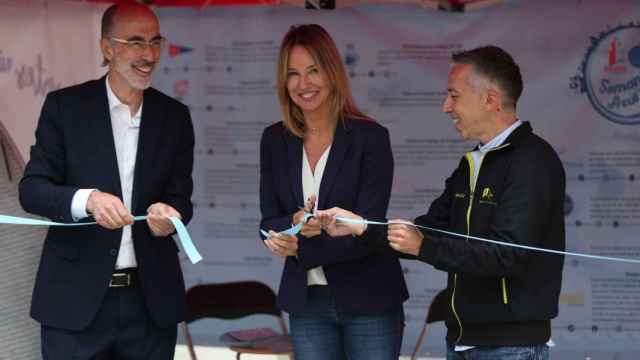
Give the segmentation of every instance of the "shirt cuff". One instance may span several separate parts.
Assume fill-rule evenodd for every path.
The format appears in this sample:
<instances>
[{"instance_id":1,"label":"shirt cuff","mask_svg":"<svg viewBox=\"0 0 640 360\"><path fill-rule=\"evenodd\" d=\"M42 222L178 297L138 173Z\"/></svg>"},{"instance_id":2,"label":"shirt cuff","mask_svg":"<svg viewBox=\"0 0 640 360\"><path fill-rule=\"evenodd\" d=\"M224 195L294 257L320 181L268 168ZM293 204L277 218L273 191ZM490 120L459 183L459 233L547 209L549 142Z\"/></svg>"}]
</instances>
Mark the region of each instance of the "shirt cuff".
<instances>
[{"instance_id":1,"label":"shirt cuff","mask_svg":"<svg viewBox=\"0 0 640 360\"><path fill-rule=\"evenodd\" d=\"M76 222L81 219L89 216L86 211L86 207L89 197L92 192L98 189L78 189L75 193L72 199L71 208L71 214L74 221Z\"/></svg>"}]
</instances>

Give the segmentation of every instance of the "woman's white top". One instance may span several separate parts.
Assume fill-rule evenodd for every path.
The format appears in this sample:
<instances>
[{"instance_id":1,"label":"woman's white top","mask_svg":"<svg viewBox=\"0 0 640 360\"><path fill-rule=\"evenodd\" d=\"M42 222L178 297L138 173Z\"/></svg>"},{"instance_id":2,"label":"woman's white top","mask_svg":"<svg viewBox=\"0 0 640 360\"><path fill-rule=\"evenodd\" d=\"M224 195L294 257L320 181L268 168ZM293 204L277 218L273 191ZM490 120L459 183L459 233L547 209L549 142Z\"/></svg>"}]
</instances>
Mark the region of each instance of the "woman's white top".
<instances>
[{"instance_id":1,"label":"woman's white top","mask_svg":"<svg viewBox=\"0 0 640 360\"><path fill-rule=\"evenodd\" d=\"M329 145L318 161L315 168L315 172L312 172L305 150L303 146L302 180L303 196L306 205L306 200L314 194L318 200L322 178L330 151L332 145ZM321 266L312 269L307 272L307 285L329 285L322 267ZM318 201L316 201L314 211L317 210ZM311 238L305 241L315 241Z\"/></svg>"}]
</instances>

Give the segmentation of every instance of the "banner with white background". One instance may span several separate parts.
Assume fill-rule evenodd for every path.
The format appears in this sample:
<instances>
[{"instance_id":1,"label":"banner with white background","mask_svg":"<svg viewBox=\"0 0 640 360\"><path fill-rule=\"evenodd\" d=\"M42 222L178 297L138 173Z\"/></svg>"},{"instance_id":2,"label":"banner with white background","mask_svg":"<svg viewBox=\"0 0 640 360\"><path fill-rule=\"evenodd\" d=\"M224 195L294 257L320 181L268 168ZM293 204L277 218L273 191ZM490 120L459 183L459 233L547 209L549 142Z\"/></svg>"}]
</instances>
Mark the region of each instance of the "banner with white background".
<instances>
[{"instance_id":1,"label":"banner with white background","mask_svg":"<svg viewBox=\"0 0 640 360\"><path fill-rule=\"evenodd\" d=\"M639 258L640 196L638 181L640 170L640 3L632 0L605 2L594 0L507 2L505 6L461 14L430 11L410 5L370 5L332 11L311 11L290 7L218 7L203 9L159 9L163 34L170 40L156 74L155 86L190 106L196 130L195 215L189 229L205 260L194 266L181 254L187 284L257 279L277 289L283 262L269 253L258 238L259 207L258 200L258 144L262 128L281 119L275 91L275 70L279 43L291 24L319 23L333 35L347 67L358 106L390 130L395 161L395 175L389 218L412 218L425 212L462 155L476 144L460 140L449 118L441 112L451 52L492 43L508 50L521 66L526 86L517 113L556 148L567 171L567 200L565 206L568 250L602 255ZM99 21L103 7L84 3L27 1L0 3L0 118L4 164L1 187L4 213L22 215L17 200L17 179L27 156L45 92L100 76ZM638 266L566 257L559 317L553 321L554 359L636 359L640 353L640 270ZM28 303L45 230L0 227L0 342L7 351L0 359L36 359L39 353L37 324L28 318ZM403 353L411 353L432 297L446 284L444 274L423 263L402 261L412 297L404 304L407 316ZM219 345L218 334L228 330L251 326L276 326L272 319L259 316L237 321L201 321L191 325L197 344ZM433 327L421 353L444 355L444 327L440 324Z\"/></svg>"}]
</instances>

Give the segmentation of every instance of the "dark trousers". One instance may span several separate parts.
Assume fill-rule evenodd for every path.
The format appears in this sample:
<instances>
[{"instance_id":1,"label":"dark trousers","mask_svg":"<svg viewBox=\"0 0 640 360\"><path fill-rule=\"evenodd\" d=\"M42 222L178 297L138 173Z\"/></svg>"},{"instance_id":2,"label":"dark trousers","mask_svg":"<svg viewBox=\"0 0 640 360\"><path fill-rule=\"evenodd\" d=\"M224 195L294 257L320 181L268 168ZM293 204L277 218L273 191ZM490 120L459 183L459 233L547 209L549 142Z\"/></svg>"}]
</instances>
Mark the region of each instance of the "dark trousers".
<instances>
[{"instance_id":1,"label":"dark trousers","mask_svg":"<svg viewBox=\"0 0 640 360\"><path fill-rule=\"evenodd\" d=\"M155 325L148 315L139 289L134 286L130 287L109 288L109 289L95 319L87 328L77 331L54 328L43 325L41 328L43 360L173 360L177 333L177 325L169 328L160 328Z\"/></svg>"}]
</instances>

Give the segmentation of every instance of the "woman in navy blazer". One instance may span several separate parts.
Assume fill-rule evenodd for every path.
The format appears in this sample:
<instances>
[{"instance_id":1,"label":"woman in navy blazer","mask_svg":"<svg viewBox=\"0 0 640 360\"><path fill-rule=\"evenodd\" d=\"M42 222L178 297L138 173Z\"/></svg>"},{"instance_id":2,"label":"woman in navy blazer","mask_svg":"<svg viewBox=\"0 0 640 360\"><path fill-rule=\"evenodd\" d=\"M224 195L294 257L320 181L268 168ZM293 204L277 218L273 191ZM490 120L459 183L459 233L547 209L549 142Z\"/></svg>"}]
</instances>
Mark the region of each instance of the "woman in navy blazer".
<instances>
[{"instance_id":1,"label":"woman in navy blazer","mask_svg":"<svg viewBox=\"0 0 640 360\"><path fill-rule=\"evenodd\" d=\"M350 210L372 220L384 220L387 211L393 178L393 158L387 129L362 114L356 107L349 89L345 70L335 44L327 32L318 25L293 26L282 41L278 63L277 88L284 120L265 128L261 142L260 172L261 228L271 231L264 243L273 253L286 258L278 296L278 305L290 314L291 333L296 360L360 360L396 360L399 355L404 325L403 303L408 295L399 261L387 244L384 226L362 229L353 235L331 237L314 218L307 221L297 237L277 233L302 221L305 212L336 207Z\"/></svg>"}]
</instances>

